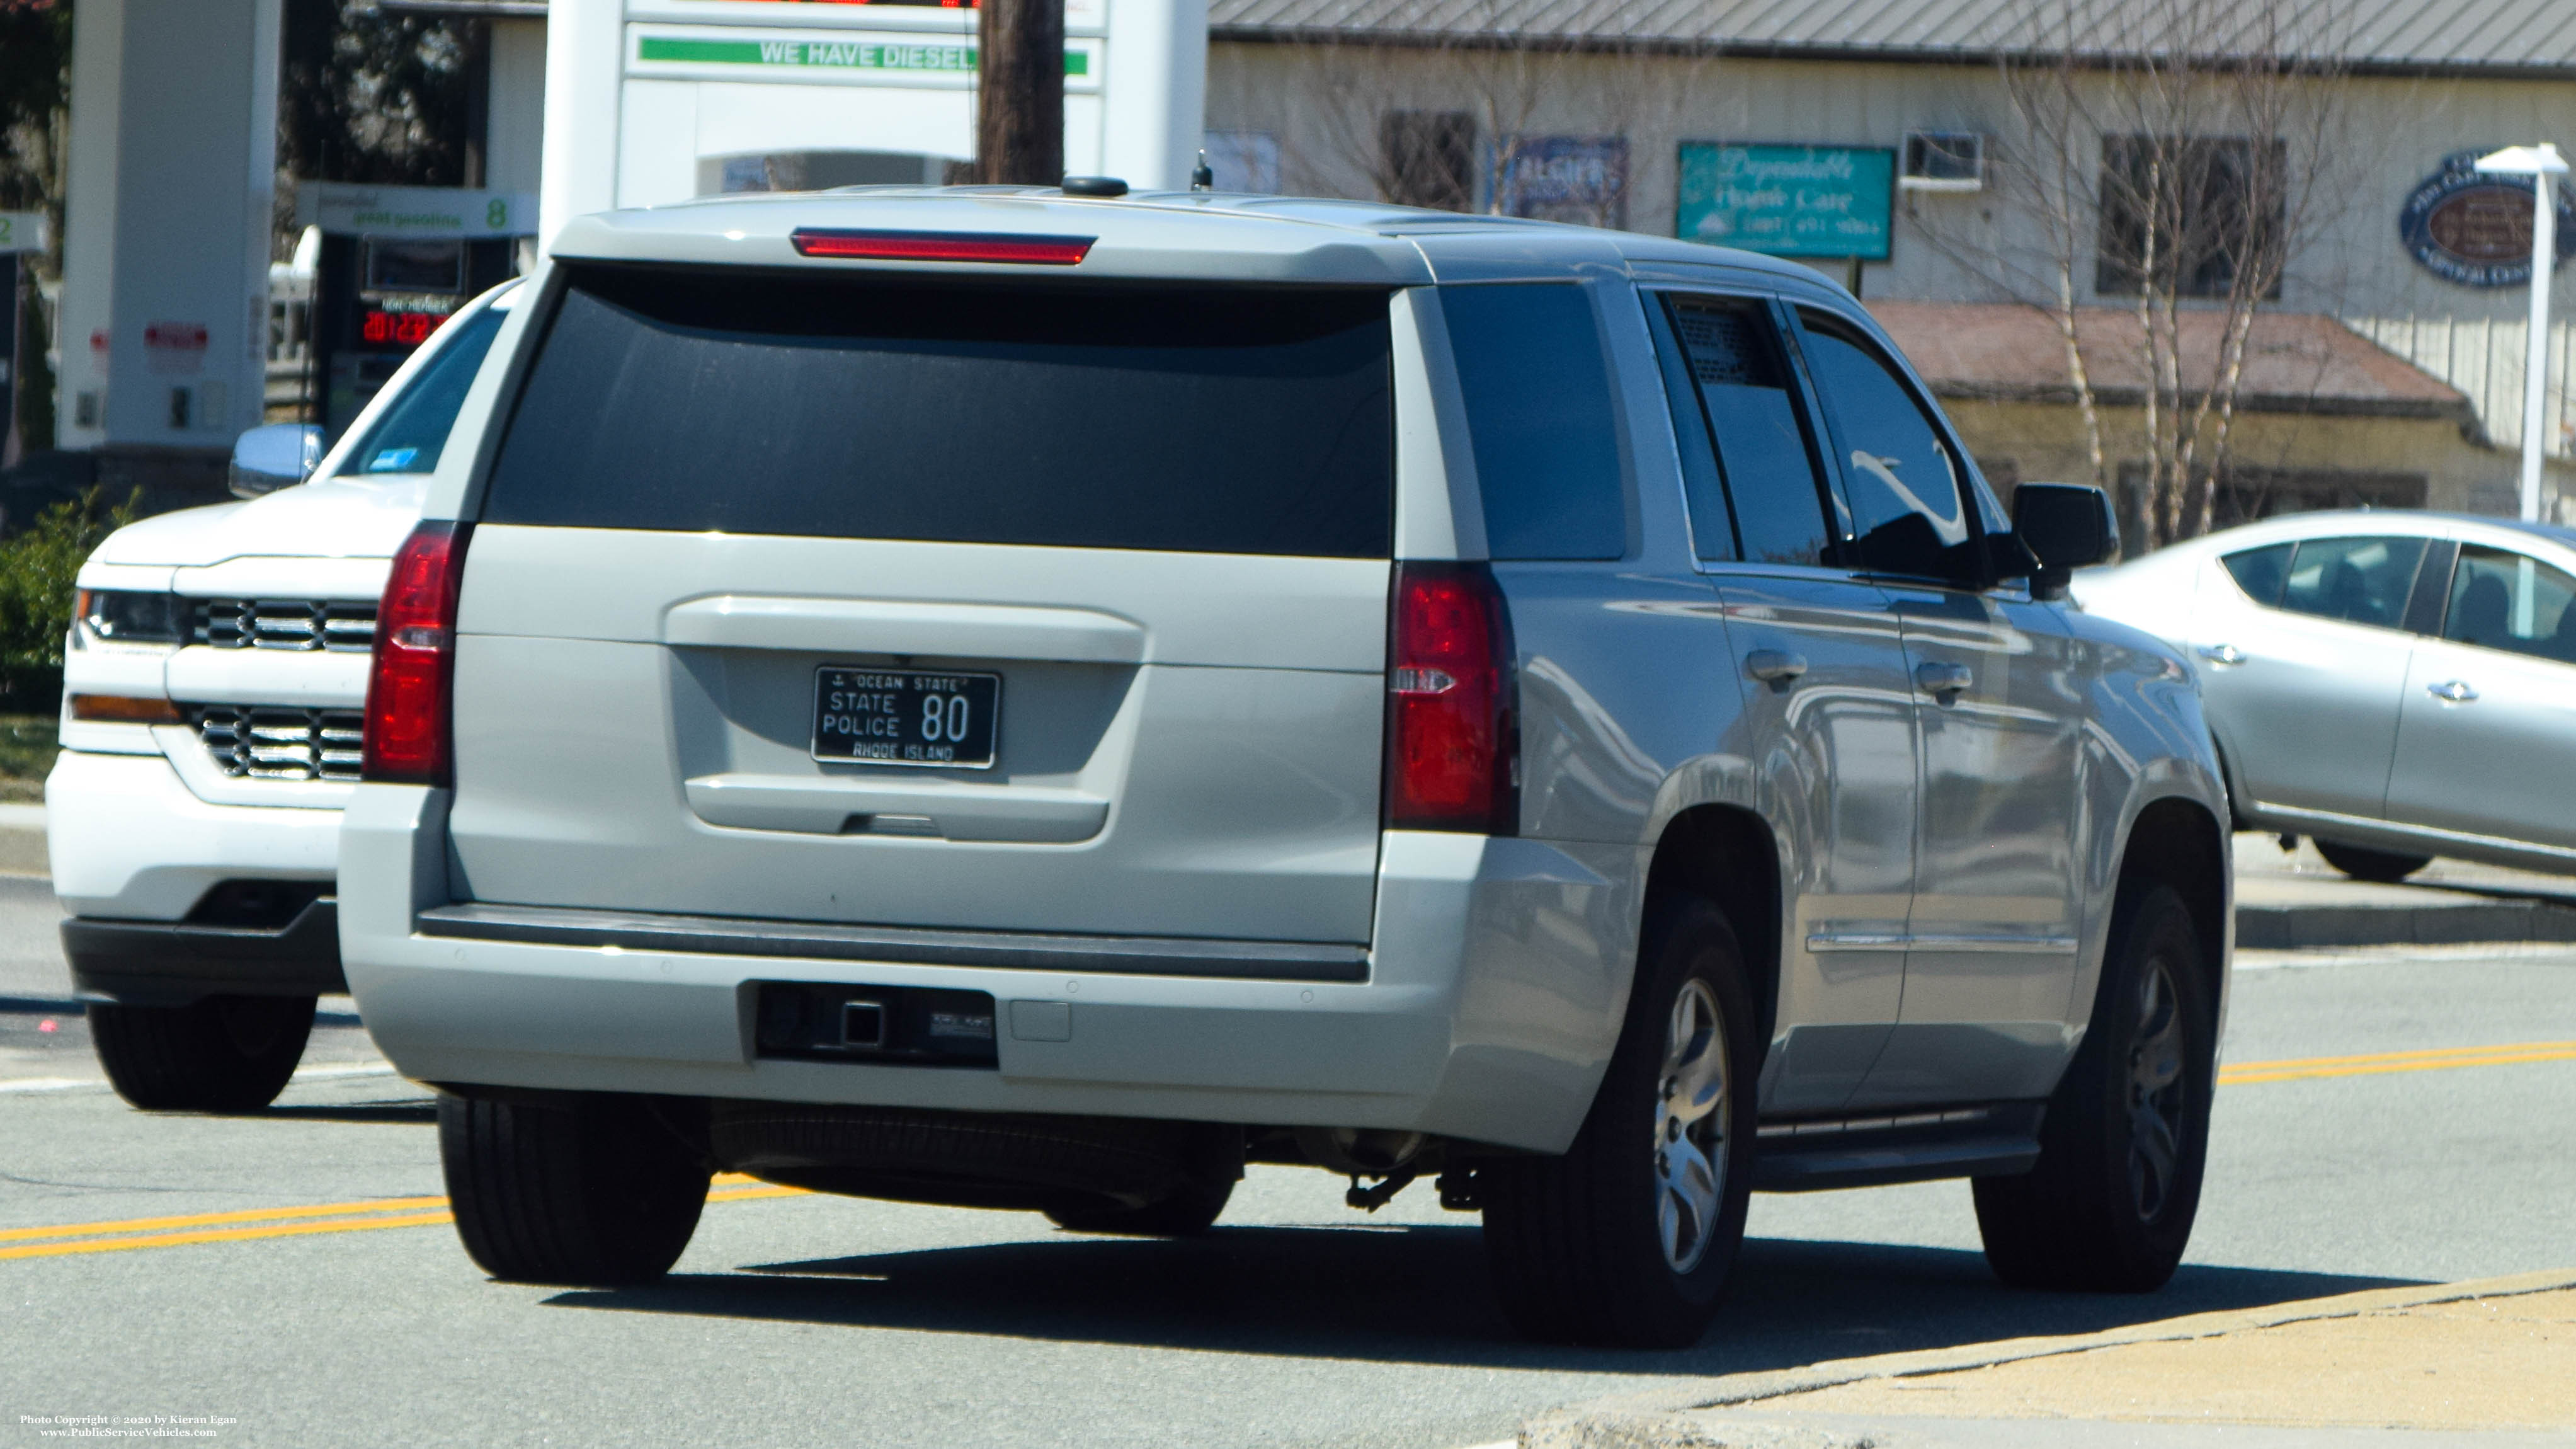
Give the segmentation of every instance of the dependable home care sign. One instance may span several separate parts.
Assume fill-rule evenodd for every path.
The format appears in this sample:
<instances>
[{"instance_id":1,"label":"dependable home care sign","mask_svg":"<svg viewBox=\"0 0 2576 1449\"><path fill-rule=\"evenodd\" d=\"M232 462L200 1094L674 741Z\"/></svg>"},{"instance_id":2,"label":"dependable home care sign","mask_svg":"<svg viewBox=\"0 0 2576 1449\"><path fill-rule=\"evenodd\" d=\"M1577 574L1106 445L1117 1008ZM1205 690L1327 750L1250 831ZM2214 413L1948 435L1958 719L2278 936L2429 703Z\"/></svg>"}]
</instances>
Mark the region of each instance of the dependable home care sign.
<instances>
[{"instance_id":1,"label":"dependable home care sign","mask_svg":"<svg viewBox=\"0 0 2576 1449\"><path fill-rule=\"evenodd\" d=\"M1677 237L1780 256L1885 260L1890 254L1895 152L1891 149L1692 142L1680 146Z\"/></svg>"}]
</instances>

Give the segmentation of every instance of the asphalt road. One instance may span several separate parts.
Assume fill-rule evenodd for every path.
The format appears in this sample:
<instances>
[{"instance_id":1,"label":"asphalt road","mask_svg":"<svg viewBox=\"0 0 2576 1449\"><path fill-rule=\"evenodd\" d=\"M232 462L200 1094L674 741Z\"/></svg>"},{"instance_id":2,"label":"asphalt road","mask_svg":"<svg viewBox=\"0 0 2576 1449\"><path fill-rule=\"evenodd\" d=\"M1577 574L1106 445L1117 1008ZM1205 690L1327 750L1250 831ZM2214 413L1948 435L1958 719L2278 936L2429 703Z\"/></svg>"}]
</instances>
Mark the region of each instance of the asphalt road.
<instances>
[{"instance_id":1,"label":"asphalt road","mask_svg":"<svg viewBox=\"0 0 2576 1449\"><path fill-rule=\"evenodd\" d=\"M1984 1271L1963 1183L1757 1200L1738 1290L1721 1325L1693 1352L1645 1356L1524 1346L1507 1335L1487 1292L1473 1218L1441 1212L1426 1184L1372 1218L1341 1207L1336 1178L1257 1167L1214 1235L1186 1244L1083 1239L1033 1217L723 1190L672 1280L644 1290L566 1292L485 1282L435 1217L441 1191L429 1098L396 1078L325 1065L261 1118L146 1117L94 1087L0 1092L0 1434L38 1438L22 1414L218 1416L217 1443L272 1445L744 1444L1225 1446L1357 1445L1447 1449L1507 1438L1524 1413L1664 1379L2128 1322L2386 1285L2571 1266L2576 1251L2576 952L2485 957L2422 955L2237 972L2227 1056L2235 1064L2545 1042L2559 1045L2465 1067L2454 1057L2327 1063L2331 1075L2231 1084L2222 1090L2210 1182L2190 1261L2167 1291L2138 1299L2032 1295L2000 1289ZM1 1076L77 1078L86 1068L75 1025L24 1007L35 986L15 973L0 983ZM358 1211L174 1223L69 1241L91 1251L33 1256L62 1238L22 1230L346 1204ZM0 953L25 947L42 900L0 886Z\"/></svg>"}]
</instances>

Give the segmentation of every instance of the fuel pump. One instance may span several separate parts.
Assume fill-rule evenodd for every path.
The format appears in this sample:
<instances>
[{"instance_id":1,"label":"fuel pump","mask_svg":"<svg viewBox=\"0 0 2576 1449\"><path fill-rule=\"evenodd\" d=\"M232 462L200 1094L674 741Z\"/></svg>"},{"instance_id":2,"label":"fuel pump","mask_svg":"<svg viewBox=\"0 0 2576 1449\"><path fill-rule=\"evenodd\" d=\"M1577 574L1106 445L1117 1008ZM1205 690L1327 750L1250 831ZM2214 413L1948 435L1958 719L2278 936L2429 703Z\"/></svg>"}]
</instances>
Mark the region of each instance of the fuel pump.
<instances>
[{"instance_id":1,"label":"fuel pump","mask_svg":"<svg viewBox=\"0 0 2576 1449\"><path fill-rule=\"evenodd\" d=\"M507 238L334 235L325 231L317 267L312 352L320 424L334 444L399 367L465 301L515 274L517 245Z\"/></svg>"}]
</instances>

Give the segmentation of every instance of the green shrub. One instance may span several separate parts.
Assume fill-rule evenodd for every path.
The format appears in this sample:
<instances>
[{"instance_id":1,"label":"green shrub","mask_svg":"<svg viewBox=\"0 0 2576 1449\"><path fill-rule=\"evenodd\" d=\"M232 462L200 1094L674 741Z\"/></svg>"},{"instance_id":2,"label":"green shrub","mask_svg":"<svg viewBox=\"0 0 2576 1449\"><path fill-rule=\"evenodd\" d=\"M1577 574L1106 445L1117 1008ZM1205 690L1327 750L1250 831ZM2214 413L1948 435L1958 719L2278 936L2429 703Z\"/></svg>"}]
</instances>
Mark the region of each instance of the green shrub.
<instances>
[{"instance_id":1,"label":"green shrub","mask_svg":"<svg viewBox=\"0 0 2576 1449\"><path fill-rule=\"evenodd\" d=\"M99 489L92 487L80 499L60 502L44 510L31 525L0 542L0 698L21 709L51 710L59 695L66 638L75 605L75 579L80 566L106 536L136 519L135 500L102 510Z\"/></svg>"}]
</instances>

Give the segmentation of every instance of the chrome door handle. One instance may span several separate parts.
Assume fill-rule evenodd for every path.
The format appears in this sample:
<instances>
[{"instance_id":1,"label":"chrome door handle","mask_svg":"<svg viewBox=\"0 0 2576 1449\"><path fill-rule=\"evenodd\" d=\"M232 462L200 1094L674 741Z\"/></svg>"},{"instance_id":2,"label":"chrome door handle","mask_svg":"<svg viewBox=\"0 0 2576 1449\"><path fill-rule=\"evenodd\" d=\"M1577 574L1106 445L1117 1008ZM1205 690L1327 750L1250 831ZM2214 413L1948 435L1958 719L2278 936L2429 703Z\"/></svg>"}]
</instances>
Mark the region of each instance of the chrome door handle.
<instances>
[{"instance_id":1,"label":"chrome door handle","mask_svg":"<svg viewBox=\"0 0 2576 1449\"><path fill-rule=\"evenodd\" d=\"M1763 649L1750 652L1746 657L1747 671L1757 680L1782 685L1803 675L1808 670L1808 662L1800 655L1784 651Z\"/></svg>"},{"instance_id":2,"label":"chrome door handle","mask_svg":"<svg viewBox=\"0 0 2576 1449\"><path fill-rule=\"evenodd\" d=\"M2453 680L2428 685L2428 693L2444 701L2457 703L2473 701L2479 697L2478 692L2464 681Z\"/></svg>"},{"instance_id":3,"label":"chrome door handle","mask_svg":"<svg viewBox=\"0 0 2576 1449\"><path fill-rule=\"evenodd\" d=\"M2200 646L2197 652L2205 659L2222 666L2232 666L2242 664L2248 657L2233 644L2222 643Z\"/></svg>"},{"instance_id":4,"label":"chrome door handle","mask_svg":"<svg viewBox=\"0 0 2576 1449\"><path fill-rule=\"evenodd\" d=\"M1936 696L1953 696L1970 688L1973 683L1973 674L1967 666L1949 662L1927 662L1918 666L1915 672L1915 679L1919 689Z\"/></svg>"}]
</instances>

